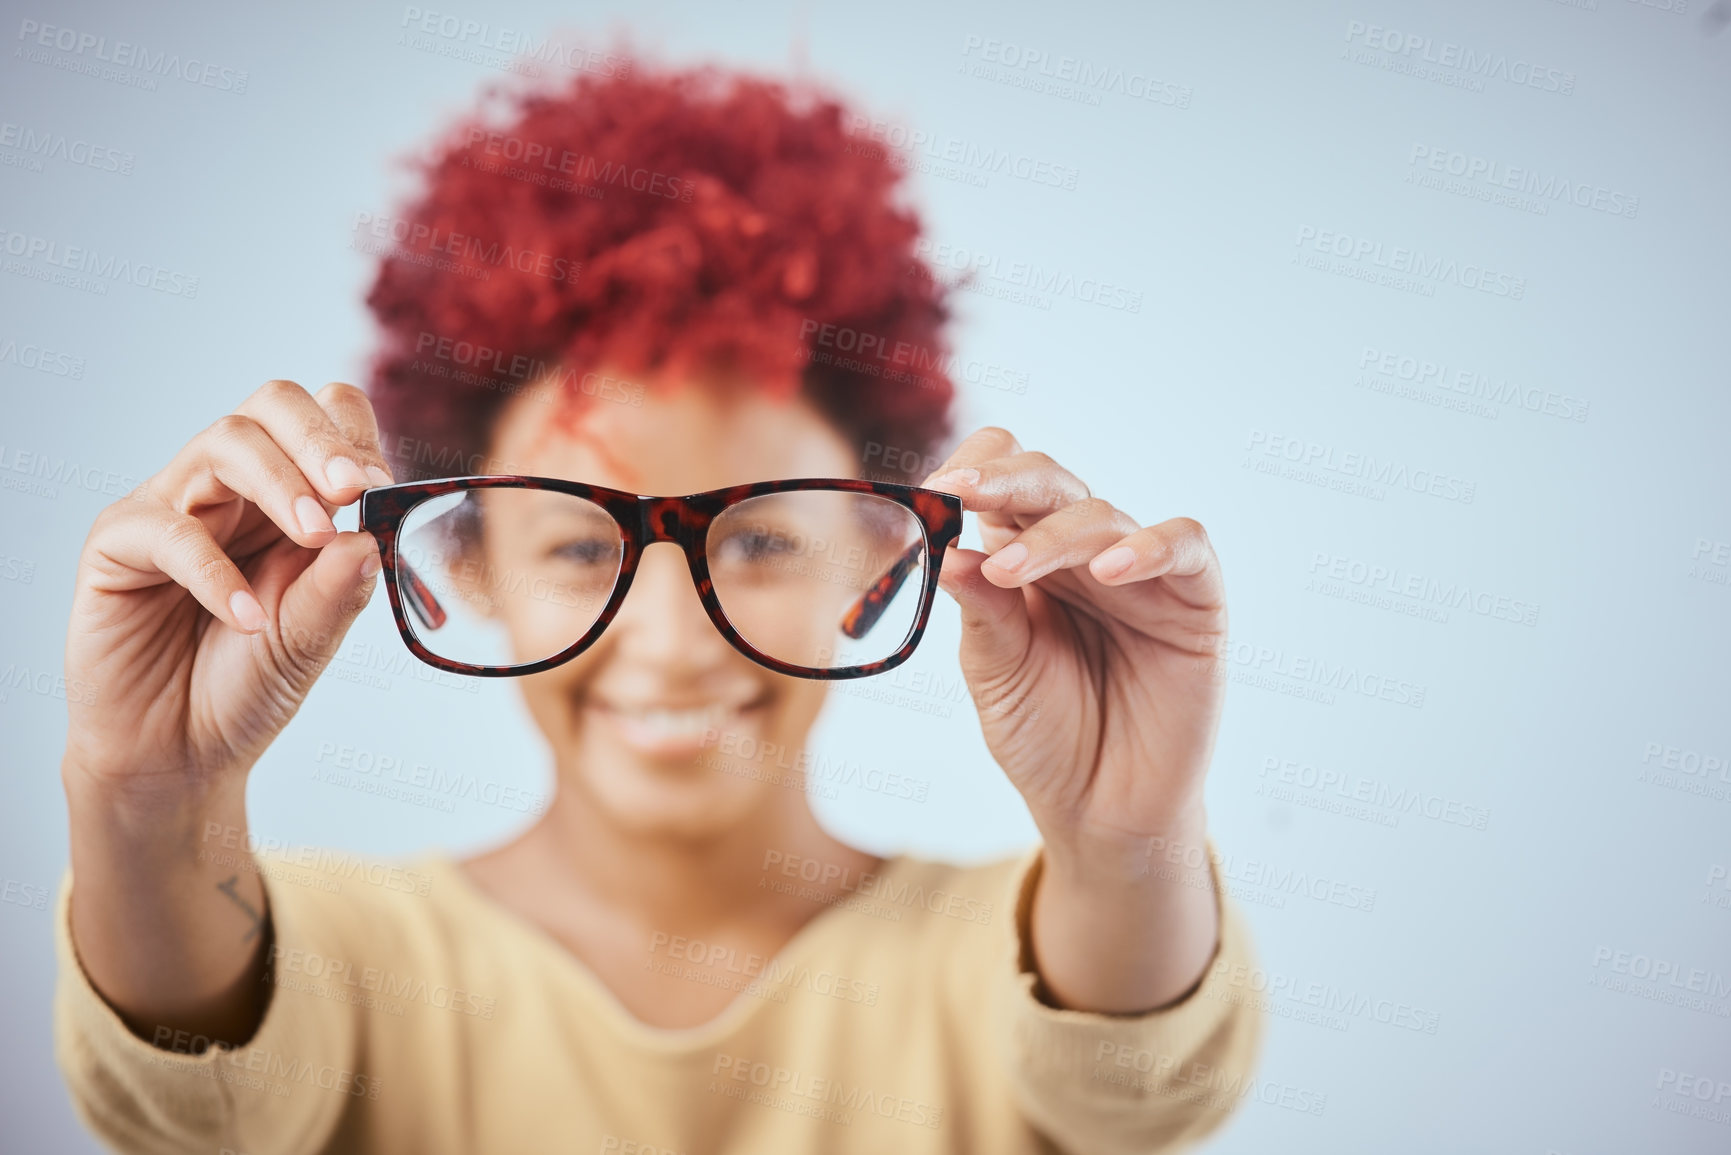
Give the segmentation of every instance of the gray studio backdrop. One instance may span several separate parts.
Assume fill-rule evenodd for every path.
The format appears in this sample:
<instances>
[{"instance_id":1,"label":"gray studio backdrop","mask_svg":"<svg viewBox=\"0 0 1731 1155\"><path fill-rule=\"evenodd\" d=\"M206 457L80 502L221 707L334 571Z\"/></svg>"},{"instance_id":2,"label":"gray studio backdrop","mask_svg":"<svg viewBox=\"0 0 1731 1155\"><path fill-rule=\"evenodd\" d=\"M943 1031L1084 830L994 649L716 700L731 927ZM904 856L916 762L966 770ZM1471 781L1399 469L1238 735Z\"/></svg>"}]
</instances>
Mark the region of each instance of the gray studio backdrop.
<instances>
[{"instance_id":1,"label":"gray studio backdrop","mask_svg":"<svg viewBox=\"0 0 1731 1155\"><path fill-rule=\"evenodd\" d=\"M663 56L825 76L871 115L865 130L907 150L941 268L980 270L958 330L968 429L996 422L1144 521L1197 516L1223 555L1231 598L1230 693L1208 795L1224 875L1252 919L1262 970L1241 980L1272 1018L1258 1083L1211 1151L1709 1152L1731 1150L1731 401L1727 401L1731 238L1731 10L1713 0L1527 0L1094 5L543 3L180 5L150 14L135 5L6 1L0 88L0 748L7 790L0 806L0 1148L88 1152L50 1059L51 891L65 863L63 638L77 551L95 513L266 379L359 379L371 334L361 297L374 264L353 226L397 203L404 158L508 68L514 35L603 49L615 27ZM260 837L382 855L484 846L527 822L520 799L549 789L545 751L508 683L431 679L397 641L382 593L251 783L251 822ZM976 860L1028 845L1033 826L986 753L958 674L954 605L945 599L914 663L834 697L817 734L817 805L835 831L871 848ZM147 275L62 277L71 246L158 271ZM426 788L468 775L480 790Z\"/></svg>"}]
</instances>

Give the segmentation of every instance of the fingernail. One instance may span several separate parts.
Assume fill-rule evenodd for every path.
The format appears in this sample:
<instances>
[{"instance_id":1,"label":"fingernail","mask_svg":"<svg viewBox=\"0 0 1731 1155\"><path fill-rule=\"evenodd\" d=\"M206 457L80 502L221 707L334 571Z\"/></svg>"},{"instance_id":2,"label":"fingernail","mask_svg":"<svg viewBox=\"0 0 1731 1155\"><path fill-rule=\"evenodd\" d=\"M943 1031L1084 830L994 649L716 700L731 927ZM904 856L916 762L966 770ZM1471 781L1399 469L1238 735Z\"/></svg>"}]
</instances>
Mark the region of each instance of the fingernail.
<instances>
[{"instance_id":1,"label":"fingernail","mask_svg":"<svg viewBox=\"0 0 1731 1155\"><path fill-rule=\"evenodd\" d=\"M253 595L244 590L238 590L231 593L228 603L231 611L244 630L250 633L257 632L264 628L267 620L261 605Z\"/></svg>"},{"instance_id":2,"label":"fingernail","mask_svg":"<svg viewBox=\"0 0 1731 1155\"><path fill-rule=\"evenodd\" d=\"M356 462L346 457L337 456L328 460L325 466L325 475L328 483L333 489L364 488L368 487L368 477Z\"/></svg>"},{"instance_id":3,"label":"fingernail","mask_svg":"<svg viewBox=\"0 0 1731 1155\"><path fill-rule=\"evenodd\" d=\"M395 483L388 472L376 465L368 465L365 471L367 476L372 482L374 486L387 486Z\"/></svg>"},{"instance_id":4,"label":"fingernail","mask_svg":"<svg viewBox=\"0 0 1731 1155\"><path fill-rule=\"evenodd\" d=\"M1029 554L1028 548L1022 542L1012 542L987 559L989 563L1006 572L1012 572L1020 567L1025 561Z\"/></svg>"},{"instance_id":5,"label":"fingernail","mask_svg":"<svg viewBox=\"0 0 1731 1155\"><path fill-rule=\"evenodd\" d=\"M971 467L951 470L933 479L929 487L945 485L972 485L978 483L981 477L979 470Z\"/></svg>"},{"instance_id":6,"label":"fingernail","mask_svg":"<svg viewBox=\"0 0 1731 1155\"><path fill-rule=\"evenodd\" d=\"M335 531L334 523L318 501L310 496L302 495L293 502L296 517L303 532L310 535Z\"/></svg>"},{"instance_id":7,"label":"fingernail","mask_svg":"<svg viewBox=\"0 0 1731 1155\"><path fill-rule=\"evenodd\" d=\"M363 579L369 579L376 575L382 567L382 562L377 552L375 544L375 549L364 557L360 567L360 573Z\"/></svg>"},{"instance_id":8,"label":"fingernail","mask_svg":"<svg viewBox=\"0 0 1731 1155\"><path fill-rule=\"evenodd\" d=\"M1102 554L1091 563L1091 567L1099 577L1115 577L1129 569L1135 559L1135 551L1128 547L1119 546Z\"/></svg>"}]
</instances>

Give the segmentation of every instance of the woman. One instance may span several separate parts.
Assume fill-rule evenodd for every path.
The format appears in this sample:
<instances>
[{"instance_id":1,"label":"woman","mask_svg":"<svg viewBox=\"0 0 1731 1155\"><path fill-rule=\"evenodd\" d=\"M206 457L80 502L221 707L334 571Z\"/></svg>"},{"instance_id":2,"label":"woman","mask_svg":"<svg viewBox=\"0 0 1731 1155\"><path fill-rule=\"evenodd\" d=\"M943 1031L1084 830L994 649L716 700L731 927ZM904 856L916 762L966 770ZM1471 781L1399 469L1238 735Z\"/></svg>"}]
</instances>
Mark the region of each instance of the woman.
<instances>
[{"instance_id":1,"label":"woman","mask_svg":"<svg viewBox=\"0 0 1731 1155\"><path fill-rule=\"evenodd\" d=\"M860 476L870 445L922 457L947 435L943 289L913 253L920 222L896 202L897 164L849 136L833 99L712 71L612 68L457 127L427 167L425 195L398 220L366 226L393 244L369 298L385 333L371 391L269 382L96 520L80 561L66 669L102 691L73 705L63 770L72 834L58 922L57 1056L86 1123L117 1149L146 1151L1104 1152L1157 1150L1209 1132L1248 1091L1260 1026L1221 976L1249 959L1244 927L1212 878L1202 797L1223 691L1207 656L1226 628L1221 573L1201 526L1182 518L1142 528L1064 467L996 427L973 432L926 481L976 512L987 553L950 547L939 580L962 611L961 663L991 753L1026 799L1043 841L1030 855L973 868L865 853L833 838L755 750L800 751L829 683L776 672L731 646L708 618L676 549L646 547L617 616L581 655L516 683L554 755L557 791L546 811L512 842L463 862L428 854L402 865L248 851L245 774L291 717L372 591L382 560L371 534L336 532L328 515L369 488L431 475L506 473L569 479L639 494L687 494L768 479ZM522 571L487 554L437 607L414 594L418 628L479 606L521 661L547 647L532 623L585 600L542 591L513 611L500 592ZM836 356L825 335L846 331L885 354L881 364ZM530 548L537 530L525 520L486 548ZM437 583L456 571L451 557L422 564Z\"/></svg>"}]
</instances>

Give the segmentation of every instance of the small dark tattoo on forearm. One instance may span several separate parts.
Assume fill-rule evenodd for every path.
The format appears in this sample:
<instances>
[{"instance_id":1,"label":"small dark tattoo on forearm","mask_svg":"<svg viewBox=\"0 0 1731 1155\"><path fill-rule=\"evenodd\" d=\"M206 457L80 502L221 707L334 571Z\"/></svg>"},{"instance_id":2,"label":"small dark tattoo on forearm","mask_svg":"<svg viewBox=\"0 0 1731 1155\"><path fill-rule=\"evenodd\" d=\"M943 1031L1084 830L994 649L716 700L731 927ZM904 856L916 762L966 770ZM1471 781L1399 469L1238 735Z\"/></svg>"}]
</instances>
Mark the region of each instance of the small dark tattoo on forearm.
<instances>
[{"instance_id":1,"label":"small dark tattoo on forearm","mask_svg":"<svg viewBox=\"0 0 1731 1155\"><path fill-rule=\"evenodd\" d=\"M217 888L244 911L253 923L242 941L247 942L259 932L263 924L262 916L251 904L237 894L235 888L238 881L238 875L234 875L224 882L219 884Z\"/></svg>"}]
</instances>

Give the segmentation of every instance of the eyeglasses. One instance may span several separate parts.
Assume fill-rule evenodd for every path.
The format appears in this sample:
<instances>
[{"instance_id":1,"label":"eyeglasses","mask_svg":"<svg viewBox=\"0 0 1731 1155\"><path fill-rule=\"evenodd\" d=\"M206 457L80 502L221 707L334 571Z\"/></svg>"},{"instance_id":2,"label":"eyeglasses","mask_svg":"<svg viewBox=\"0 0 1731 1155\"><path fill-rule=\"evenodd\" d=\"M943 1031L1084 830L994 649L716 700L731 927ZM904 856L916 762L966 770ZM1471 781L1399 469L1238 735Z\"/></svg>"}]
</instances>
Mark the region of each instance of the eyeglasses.
<instances>
[{"instance_id":1,"label":"eyeglasses","mask_svg":"<svg viewBox=\"0 0 1731 1155\"><path fill-rule=\"evenodd\" d=\"M779 673L814 679L849 679L885 672L910 658L926 627L944 552L960 535L963 509L959 496L914 486L854 479L805 478L751 483L679 497L648 496L553 478L497 474L414 482L369 489L361 495L359 524L377 539L393 616L406 646L421 661L449 672L487 677L527 675L551 669L581 654L597 640L624 602L646 545L668 541L682 548L701 603L721 635L743 655Z\"/></svg>"}]
</instances>

